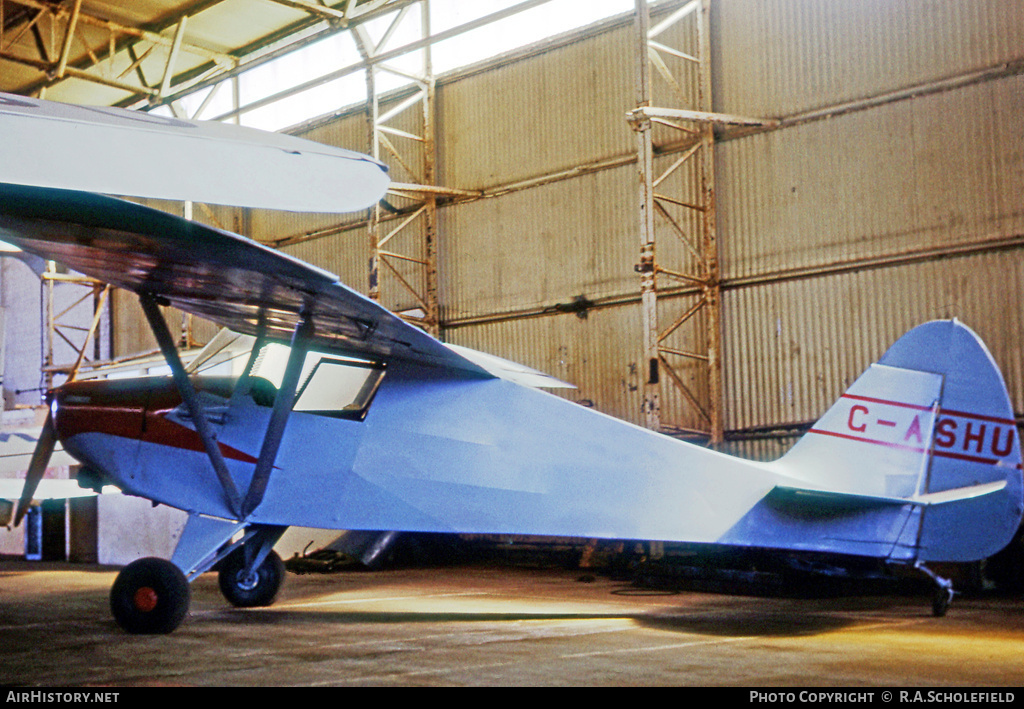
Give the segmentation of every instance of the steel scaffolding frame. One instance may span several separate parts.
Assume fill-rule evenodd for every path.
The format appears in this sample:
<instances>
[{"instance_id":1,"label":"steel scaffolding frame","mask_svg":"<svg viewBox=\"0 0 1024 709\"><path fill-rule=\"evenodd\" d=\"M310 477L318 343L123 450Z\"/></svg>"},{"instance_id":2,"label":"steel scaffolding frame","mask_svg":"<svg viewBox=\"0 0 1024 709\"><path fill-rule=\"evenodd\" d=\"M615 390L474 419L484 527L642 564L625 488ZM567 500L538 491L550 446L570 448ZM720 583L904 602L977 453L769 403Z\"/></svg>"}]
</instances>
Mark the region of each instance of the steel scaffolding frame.
<instances>
[{"instance_id":1,"label":"steel scaffolding frame","mask_svg":"<svg viewBox=\"0 0 1024 709\"><path fill-rule=\"evenodd\" d=\"M676 435L705 437L713 447L724 441L724 416L722 374L721 293L714 177L715 125L774 126L778 122L714 113L712 109L710 34L711 0L690 0L652 27L647 0L635 0L636 69L636 108L626 116L637 135L639 184L640 277L643 360L646 364L642 406L645 424L652 429ZM696 34L696 54L655 39L688 21ZM673 153L672 165L659 172L655 167L654 126L666 126L675 136L660 153ZM653 98L652 68L663 80L672 101L691 108L657 108ZM690 408L690 412L663 412L666 378ZM659 277L688 286L692 294L676 295L670 300L659 298ZM658 224L677 241L673 248L658 249ZM689 385L680 366L691 367ZM672 262L658 254L676 254Z\"/></svg>"},{"instance_id":2,"label":"steel scaffolding frame","mask_svg":"<svg viewBox=\"0 0 1024 709\"><path fill-rule=\"evenodd\" d=\"M53 387L55 375L65 375L70 382L76 378L82 366L100 359L101 355L99 343L96 337L111 287L97 280L77 275L60 273L54 261L47 261L45 270L40 274L42 288L44 292L45 348L43 355L42 370L45 388ZM87 289L83 295L58 312L55 308L55 287L58 283ZM55 338L61 338L75 353L75 361L69 364L57 364L54 360ZM91 297L93 302L93 317L88 327L82 327L79 320L70 318L72 311ZM86 355L90 344L94 344L94 353L91 359ZM76 342L81 336L82 342Z\"/></svg>"},{"instance_id":3,"label":"steel scaffolding frame","mask_svg":"<svg viewBox=\"0 0 1024 709\"><path fill-rule=\"evenodd\" d=\"M400 25L409 19L411 5L406 5L396 15L379 41L374 42L363 25L353 27L353 34L366 69L367 99L367 117L370 151L374 157L380 159L382 151L387 151L391 164L397 164L414 182L393 184L389 194L411 199L414 205L386 234L382 234L382 206L379 202L371 208L367 226L370 240L369 297L380 302L385 274L389 283L397 283L399 288L413 298L418 307L404 309L398 314L436 336L440 333L437 264L437 194L434 190L436 154L434 134L434 79L429 41L422 48L422 68L420 73L412 74L389 65L382 57L388 54L388 44ZM412 95L381 113L381 96L376 78L378 72L392 73L414 81L416 88ZM411 111L417 111L421 130L417 134L391 126L388 122ZM422 40L431 37L429 0L421 0L419 29Z\"/></svg>"},{"instance_id":4,"label":"steel scaffolding frame","mask_svg":"<svg viewBox=\"0 0 1024 709\"><path fill-rule=\"evenodd\" d=\"M159 101L170 94L179 56L183 51L211 64L201 78L227 71L237 66L237 59L226 53L216 51L184 39L188 16L183 15L175 19L171 36L93 16L82 11L82 0L75 0L70 4L55 4L38 0L0 0L0 59L37 69L41 74L38 90L44 94L47 87L70 77L130 92L151 101ZM168 55L160 79L146 77L141 70L142 64L157 48L168 48ZM32 14L7 37L2 36L3 18L12 14L14 6L31 10ZM94 50L83 35L83 26L108 33L106 50ZM77 41L85 47L89 60L87 64L76 66L70 62L72 46ZM31 33L36 57L18 47L18 40ZM132 59L126 69L115 68L115 56L125 50Z\"/></svg>"}]
</instances>

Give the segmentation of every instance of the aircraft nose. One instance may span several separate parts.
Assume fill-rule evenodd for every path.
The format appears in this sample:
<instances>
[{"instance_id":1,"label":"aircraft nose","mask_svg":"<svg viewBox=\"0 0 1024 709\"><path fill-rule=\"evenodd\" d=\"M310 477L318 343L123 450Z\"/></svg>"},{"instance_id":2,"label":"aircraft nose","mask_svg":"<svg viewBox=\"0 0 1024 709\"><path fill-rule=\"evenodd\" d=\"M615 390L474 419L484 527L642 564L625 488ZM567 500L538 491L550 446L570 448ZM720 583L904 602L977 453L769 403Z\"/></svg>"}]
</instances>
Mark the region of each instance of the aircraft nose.
<instances>
[{"instance_id":1,"label":"aircraft nose","mask_svg":"<svg viewBox=\"0 0 1024 709\"><path fill-rule=\"evenodd\" d=\"M140 438L144 429L144 413L151 394L152 380L129 379L125 380L98 380L67 383L51 393L51 411L57 436L63 442L85 433L102 433L132 439Z\"/></svg>"}]
</instances>

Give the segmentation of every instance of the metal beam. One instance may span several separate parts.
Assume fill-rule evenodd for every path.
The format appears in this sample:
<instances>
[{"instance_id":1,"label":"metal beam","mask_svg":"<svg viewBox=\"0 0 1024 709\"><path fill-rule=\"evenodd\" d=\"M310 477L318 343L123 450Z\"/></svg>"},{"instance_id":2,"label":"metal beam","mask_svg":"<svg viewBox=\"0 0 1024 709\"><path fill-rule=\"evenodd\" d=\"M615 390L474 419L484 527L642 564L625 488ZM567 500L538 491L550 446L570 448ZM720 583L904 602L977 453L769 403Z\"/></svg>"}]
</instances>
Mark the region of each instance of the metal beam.
<instances>
[{"instance_id":1,"label":"metal beam","mask_svg":"<svg viewBox=\"0 0 1024 709\"><path fill-rule=\"evenodd\" d=\"M160 97L166 95L169 91L173 76L173 72L182 44L186 25L188 18L186 16L181 19L176 27L170 51L166 63L159 93Z\"/></svg>"},{"instance_id":2,"label":"metal beam","mask_svg":"<svg viewBox=\"0 0 1024 709\"><path fill-rule=\"evenodd\" d=\"M639 204L640 261L637 267L640 277L643 378L642 416L647 427L658 431L661 427L660 386L657 329L657 305L655 251L653 164L653 144L650 119L632 122L637 137ZM635 31L637 38L636 71L636 104L638 110L650 106L652 93L649 62L646 44L649 31L649 13L646 0L635 0Z\"/></svg>"},{"instance_id":3,"label":"metal beam","mask_svg":"<svg viewBox=\"0 0 1024 709\"><path fill-rule=\"evenodd\" d=\"M57 68L56 75L58 79L63 78L67 64L79 17L81 8L82 0L75 0L71 15L67 25L61 53Z\"/></svg>"},{"instance_id":4,"label":"metal beam","mask_svg":"<svg viewBox=\"0 0 1024 709\"><path fill-rule=\"evenodd\" d=\"M82 24L104 29L115 33L133 37L165 46L171 46L173 41L158 32L138 27L127 26L119 23L80 12L77 20ZM23 5L49 13L57 21L71 16L71 12L63 5L55 6L41 0L16 0L18 5ZM230 55L189 42L185 42L183 46L187 51L211 60L229 62L234 59ZM187 11L191 15L197 11L190 7ZM172 24L177 24L182 18L178 17ZM217 0L216 4L225 0Z\"/></svg>"},{"instance_id":5,"label":"metal beam","mask_svg":"<svg viewBox=\"0 0 1024 709\"><path fill-rule=\"evenodd\" d=\"M347 24L349 18L347 13L328 6L314 3L307 0L271 0L275 3L306 12L313 16L323 19L330 20L339 20Z\"/></svg>"},{"instance_id":6,"label":"metal beam","mask_svg":"<svg viewBox=\"0 0 1024 709\"><path fill-rule=\"evenodd\" d=\"M825 277L857 272L891 268L953 258L962 258L999 251L1024 251L1024 232L1007 236L994 235L974 243L901 251L875 256L780 270L720 280L719 287L723 292L807 279ZM451 329L549 316L562 311L550 306L539 306L514 310L487 313L444 320L444 328ZM633 291L593 299L588 307L592 310L637 305L640 301L639 293ZM663 299L687 299L700 296L701 288L696 285L659 288L659 297Z\"/></svg>"},{"instance_id":7,"label":"metal beam","mask_svg":"<svg viewBox=\"0 0 1024 709\"><path fill-rule=\"evenodd\" d=\"M644 118L660 118L686 120L701 123L748 126L758 126L771 128L779 126L780 121L776 119L754 118L696 110L653 107L639 107L627 113L628 120L640 120Z\"/></svg>"},{"instance_id":8,"label":"metal beam","mask_svg":"<svg viewBox=\"0 0 1024 709\"><path fill-rule=\"evenodd\" d=\"M21 32L10 41L5 42L3 58L36 68L44 75L24 91L28 93L53 85L67 78L79 79L117 88L137 96L149 97L154 94L143 84L139 86L114 80L99 74L92 74L87 70L105 61L112 61L116 53L132 47L132 43L142 42L174 48L176 42L179 50L210 61L221 67L234 66L234 57L187 41L183 37L171 39L154 30L128 26L90 15L81 9L81 0L77 0L69 9L68 4L56 5L38 0L18 0L18 4L37 10L36 18L26 25L26 30L45 14L50 18L56 32L60 23L64 24L63 42L59 58L55 61L44 55L45 61L39 62L10 51L12 46L20 38ZM83 26L105 30L111 35L105 59L101 61L102 50L84 47L91 63L73 62L71 55L71 45L76 34L85 43L81 30ZM186 13L197 12L224 0L208 0L198 6L186 8ZM181 15L173 24L178 24L186 15Z\"/></svg>"},{"instance_id":9,"label":"metal beam","mask_svg":"<svg viewBox=\"0 0 1024 709\"><path fill-rule=\"evenodd\" d=\"M372 207L367 223L371 251L369 281L369 297L379 301L385 291L385 282L399 286L399 292L409 294L423 311L423 316L411 319L436 337L440 334L437 262L437 200L440 195L479 196L475 192L442 188L435 185L434 82L430 43L424 44L422 71L417 78L420 88L385 112L380 111L375 74L382 66L380 56L384 45L406 13L402 10L381 42L374 45L366 34L358 31L353 34L366 66L367 97L366 110L371 154L378 158L383 148L393 157L393 170L405 170L416 183L393 183L391 192L421 202L385 236L380 235L384 218L379 204ZM418 107L421 135L391 129L385 122ZM424 40L431 37L429 0L421 0L419 32ZM404 254L397 245L385 250L384 246L392 241L404 243ZM387 136L394 135L407 141L398 145ZM405 274L391 260L404 261ZM415 156L403 153L400 147L415 150ZM395 303L388 303L394 310L406 310ZM423 165L422 172L414 168L417 162Z\"/></svg>"},{"instance_id":10,"label":"metal beam","mask_svg":"<svg viewBox=\"0 0 1024 709\"><path fill-rule=\"evenodd\" d=\"M374 47L368 47L367 55L359 62L326 74L316 79L308 81L215 117L213 120L223 120L241 113L253 110L307 90L364 70L373 63L382 63L462 34L529 9L545 4L552 0L526 0L511 7L493 13L442 32L409 43L388 51L373 53ZM246 64L238 69L239 73L252 67Z\"/></svg>"}]
</instances>

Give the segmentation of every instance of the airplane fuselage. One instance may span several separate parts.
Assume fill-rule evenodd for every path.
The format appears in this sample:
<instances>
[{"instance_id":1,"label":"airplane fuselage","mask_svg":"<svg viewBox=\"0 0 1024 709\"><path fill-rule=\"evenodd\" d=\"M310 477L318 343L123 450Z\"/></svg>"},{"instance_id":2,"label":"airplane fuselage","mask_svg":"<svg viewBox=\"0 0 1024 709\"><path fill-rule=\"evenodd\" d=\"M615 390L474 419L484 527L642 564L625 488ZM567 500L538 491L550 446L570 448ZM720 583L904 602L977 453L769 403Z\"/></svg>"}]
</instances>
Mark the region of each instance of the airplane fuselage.
<instances>
[{"instance_id":1,"label":"airplane fuselage","mask_svg":"<svg viewBox=\"0 0 1024 709\"><path fill-rule=\"evenodd\" d=\"M324 350L292 357L283 343L263 343L251 354L245 376L192 377L210 433L207 448L174 381L158 378L65 384L55 394L53 414L57 434L68 452L127 492L190 512L243 525L652 540L842 554L908 562L977 560L997 552L1016 532L1022 513L1022 466L1005 386L978 336L957 323L933 323L913 330L862 375L784 458L768 463L745 460L664 436L506 378L396 359L385 364ZM946 450L944 435L958 421L1012 433L992 438L992 456ZM927 370L918 360L936 350L938 342L957 352L945 376ZM274 414L284 411L285 427L271 457L266 452ZM291 370L300 384L290 390L283 369ZM226 469L218 477L217 449Z\"/></svg>"},{"instance_id":2,"label":"airplane fuselage","mask_svg":"<svg viewBox=\"0 0 1024 709\"><path fill-rule=\"evenodd\" d=\"M648 539L797 549L896 558L910 556L909 544L892 545L911 514L909 510L862 510L843 519L818 519L771 509L761 503L774 486L802 484L769 465L735 458L640 428L555 396L499 379L486 379L396 362L389 367L363 419L292 411L263 501L246 520L253 524L310 526L319 528L525 534L624 539ZM171 381L153 379L74 383L57 393L55 425L65 448L129 493L191 512L229 519L235 518ZM230 380L195 378L229 471L239 491L248 487L272 409L248 396L231 396ZM764 525L765 515L775 517L773 526Z\"/></svg>"}]
</instances>

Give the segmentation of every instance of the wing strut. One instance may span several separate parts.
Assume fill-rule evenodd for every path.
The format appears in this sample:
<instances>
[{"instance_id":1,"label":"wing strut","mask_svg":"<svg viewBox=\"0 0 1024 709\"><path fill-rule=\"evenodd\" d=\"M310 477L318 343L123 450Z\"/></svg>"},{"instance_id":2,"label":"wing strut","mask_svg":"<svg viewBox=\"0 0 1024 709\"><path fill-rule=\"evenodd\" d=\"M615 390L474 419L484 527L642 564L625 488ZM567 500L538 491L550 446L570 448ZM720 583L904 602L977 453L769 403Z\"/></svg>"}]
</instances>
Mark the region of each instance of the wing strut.
<instances>
[{"instance_id":1,"label":"wing strut","mask_svg":"<svg viewBox=\"0 0 1024 709\"><path fill-rule=\"evenodd\" d=\"M262 501L284 432L294 401L299 379L313 332L313 320L305 314L301 314L292 336L291 349L281 385L275 398L273 411L266 430L254 473L241 509L243 519L249 515Z\"/></svg>"},{"instance_id":2,"label":"wing strut","mask_svg":"<svg viewBox=\"0 0 1024 709\"><path fill-rule=\"evenodd\" d=\"M147 291L139 294L140 302L176 384L224 491L229 508L240 520L246 519L262 501L293 404L304 362L314 330L312 319L305 314L301 314L291 339L291 350L281 386L278 391L251 482L243 501L228 471L222 454L202 410L202 405L179 357L169 330L162 316L155 296Z\"/></svg>"},{"instance_id":3,"label":"wing strut","mask_svg":"<svg viewBox=\"0 0 1024 709\"><path fill-rule=\"evenodd\" d=\"M197 394L181 362L172 337L153 294L143 291L139 296L139 300L165 360L170 368L176 385L183 399L217 476L223 488L229 509L236 515L240 515L241 503L238 491L228 471L222 454L205 417Z\"/></svg>"}]
</instances>

